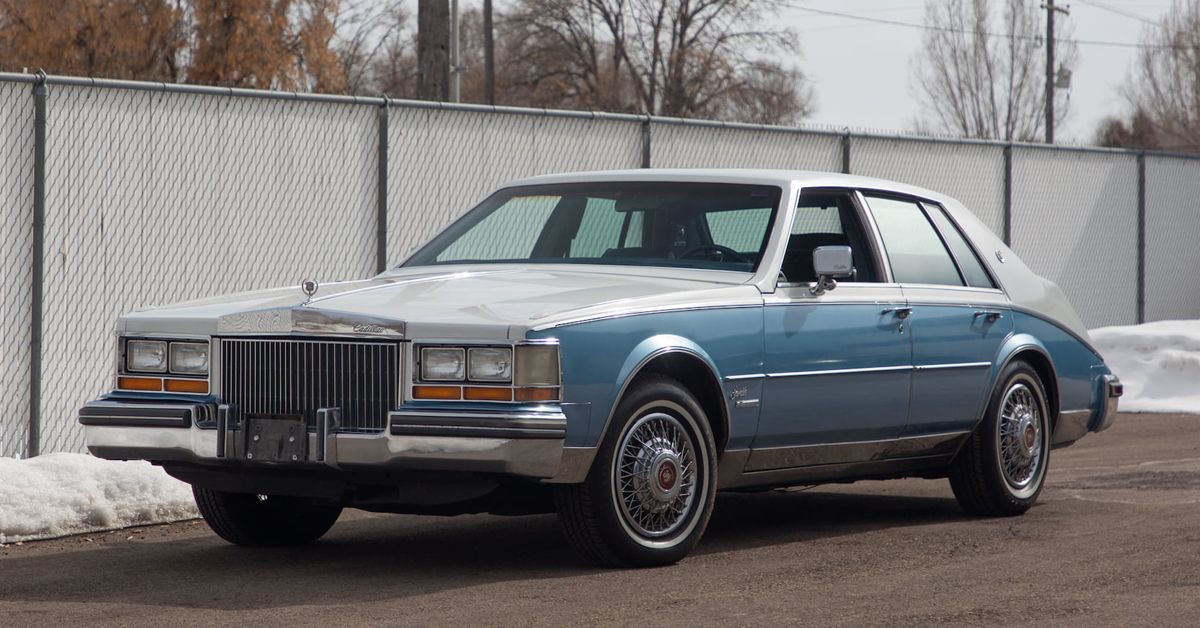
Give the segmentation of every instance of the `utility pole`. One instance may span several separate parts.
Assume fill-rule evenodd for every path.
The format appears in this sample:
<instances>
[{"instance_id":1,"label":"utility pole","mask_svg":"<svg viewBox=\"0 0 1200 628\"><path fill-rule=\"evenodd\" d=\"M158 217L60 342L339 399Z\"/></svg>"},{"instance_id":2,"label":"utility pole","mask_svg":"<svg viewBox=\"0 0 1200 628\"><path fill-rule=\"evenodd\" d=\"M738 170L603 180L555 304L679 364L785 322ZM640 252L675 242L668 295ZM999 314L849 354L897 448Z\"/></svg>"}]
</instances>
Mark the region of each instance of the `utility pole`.
<instances>
[{"instance_id":1,"label":"utility pole","mask_svg":"<svg viewBox=\"0 0 1200 628\"><path fill-rule=\"evenodd\" d=\"M1042 6L1047 12L1046 31L1045 102L1045 143L1054 144L1055 120L1055 83L1056 79L1055 58L1055 13L1069 14L1068 8L1055 6L1054 0L1045 0Z\"/></svg>"},{"instance_id":2,"label":"utility pole","mask_svg":"<svg viewBox=\"0 0 1200 628\"><path fill-rule=\"evenodd\" d=\"M450 62L448 56L450 45L449 27L450 23L449 6L448 0L418 0L418 17L417 60L418 66L417 89L418 97L425 100L446 101L449 97L450 75Z\"/></svg>"},{"instance_id":3,"label":"utility pole","mask_svg":"<svg viewBox=\"0 0 1200 628\"><path fill-rule=\"evenodd\" d=\"M484 57L484 94L487 104L495 106L495 79L494 56L493 11L492 0L483 0Z\"/></svg>"},{"instance_id":4,"label":"utility pole","mask_svg":"<svg viewBox=\"0 0 1200 628\"><path fill-rule=\"evenodd\" d=\"M460 36L458 0L450 0L450 53L449 66L450 76L450 101L455 102L461 102Z\"/></svg>"}]
</instances>

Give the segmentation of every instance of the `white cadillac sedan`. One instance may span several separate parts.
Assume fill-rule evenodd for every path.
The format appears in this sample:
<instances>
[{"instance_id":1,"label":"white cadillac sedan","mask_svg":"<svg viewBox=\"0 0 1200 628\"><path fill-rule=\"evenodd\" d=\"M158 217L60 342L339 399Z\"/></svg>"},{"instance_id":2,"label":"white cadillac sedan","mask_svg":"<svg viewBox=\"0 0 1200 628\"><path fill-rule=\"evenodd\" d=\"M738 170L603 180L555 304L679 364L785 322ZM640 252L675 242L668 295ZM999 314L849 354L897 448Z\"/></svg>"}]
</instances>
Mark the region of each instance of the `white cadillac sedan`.
<instances>
[{"instance_id":1,"label":"white cadillac sedan","mask_svg":"<svg viewBox=\"0 0 1200 628\"><path fill-rule=\"evenodd\" d=\"M679 560L698 544L719 491L913 476L948 478L963 509L973 515L1008 517L1030 509L1045 484L1050 450L1110 426L1122 388L1091 344L1086 330L1058 287L1033 273L961 204L941 194L893 182L827 173L735 170L636 170L543 176L505 185L395 268L369 280L264 290L136 312L120 317L113 389L80 410L89 450L104 459L147 459L192 485L200 511L217 535L242 546L312 543L330 529L344 507L399 513L558 513L571 541L589 560L612 565L661 565Z\"/></svg>"}]
</instances>

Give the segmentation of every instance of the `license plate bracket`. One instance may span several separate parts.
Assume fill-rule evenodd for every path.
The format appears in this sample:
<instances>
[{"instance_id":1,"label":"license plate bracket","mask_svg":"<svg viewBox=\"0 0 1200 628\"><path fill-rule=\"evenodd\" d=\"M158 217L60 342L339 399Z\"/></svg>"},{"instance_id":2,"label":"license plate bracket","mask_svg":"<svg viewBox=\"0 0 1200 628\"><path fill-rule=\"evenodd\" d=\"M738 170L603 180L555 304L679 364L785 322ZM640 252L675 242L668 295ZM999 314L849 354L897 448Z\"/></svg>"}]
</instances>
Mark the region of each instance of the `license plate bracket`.
<instances>
[{"instance_id":1,"label":"license plate bracket","mask_svg":"<svg viewBox=\"0 0 1200 628\"><path fill-rule=\"evenodd\" d=\"M300 414L248 414L245 421L246 459L255 462L299 462L307 460L308 437L307 426L304 416Z\"/></svg>"}]
</instances>

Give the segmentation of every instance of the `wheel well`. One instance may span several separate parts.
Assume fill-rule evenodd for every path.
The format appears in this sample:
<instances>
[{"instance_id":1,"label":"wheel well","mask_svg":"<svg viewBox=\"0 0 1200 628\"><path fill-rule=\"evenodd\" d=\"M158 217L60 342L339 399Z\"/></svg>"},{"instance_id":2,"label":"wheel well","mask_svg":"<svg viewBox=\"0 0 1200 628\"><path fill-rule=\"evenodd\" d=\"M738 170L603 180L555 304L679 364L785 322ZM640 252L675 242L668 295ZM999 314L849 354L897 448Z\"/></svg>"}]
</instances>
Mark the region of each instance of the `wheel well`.
<instances>
[{"instance_id":1,"label":"wheel well","mask_svg":"<svg viewBox=\"0 0 1200 628\"><path fill-rule=\"evenodd\" d=\"M1056 428L1059 413L1058 384L1053 365L1045 355L1039 351L1031 349L1024 349L1015 354L1010 361L1023 361L1030 365L1037 373L1046 389L1051 418L1051 432Z\"/></svg>"},{"instance_id":2,"label":"wheel well","mask_svg":"<svg viewBox=\"0 0 1200 628\"><path fill-rule=\"evenodd\" d=\"M727 443L729 418L728 409L724 402L724 392L713 372L703 360L696 356L681 352L671 352L654 358L640 369L633 382L644 375L652 373L663 375L677 380L694 396L707 416L717 449L718 453L723 452Z\"/></svg>"}]
</instances>

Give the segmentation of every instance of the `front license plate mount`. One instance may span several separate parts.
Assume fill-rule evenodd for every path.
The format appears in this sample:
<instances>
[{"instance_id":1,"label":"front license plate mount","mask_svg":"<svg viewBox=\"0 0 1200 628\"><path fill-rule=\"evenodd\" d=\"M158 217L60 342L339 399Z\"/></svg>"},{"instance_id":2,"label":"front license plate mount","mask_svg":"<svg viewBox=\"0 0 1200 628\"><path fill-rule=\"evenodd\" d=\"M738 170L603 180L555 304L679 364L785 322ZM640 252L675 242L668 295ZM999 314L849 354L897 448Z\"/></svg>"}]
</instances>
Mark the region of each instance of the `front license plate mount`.
<instances>
[{"instance_id":1,"label":"front license plate mount","mask_svg":"<svg viewBox=\"0 0 1200 628\"><path fill-rule=\"evenodd\" d=\"M249 414L245 416L246 459L255 462L301 462L307 459L308 434L305 418L300 414Z\"/></svg>"}]
</instances>

